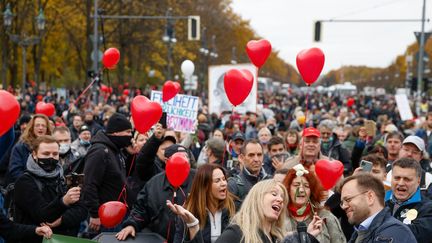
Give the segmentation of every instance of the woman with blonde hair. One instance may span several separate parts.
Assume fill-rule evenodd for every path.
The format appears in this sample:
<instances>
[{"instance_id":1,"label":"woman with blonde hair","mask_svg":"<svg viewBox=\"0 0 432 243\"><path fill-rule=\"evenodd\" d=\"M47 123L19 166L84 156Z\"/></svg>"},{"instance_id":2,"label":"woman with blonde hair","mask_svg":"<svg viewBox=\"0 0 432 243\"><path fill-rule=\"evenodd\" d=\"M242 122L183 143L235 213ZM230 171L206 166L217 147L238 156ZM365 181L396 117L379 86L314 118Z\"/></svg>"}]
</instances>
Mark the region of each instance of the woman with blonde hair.
<instances>
[{"instance_id":1,"label":"woman with blonde hair","mask_svg":"<svg viewBox=\"0 0 432 243\"><path fill-rule=\"evenodd\" d=\"M20 138L19 142L14 146L12 150L11 155L8 171L8 183L14 183L23 173L25 169L28 157L31 153L31 146L34 140L38 137L45 135L51 135L51 130L49 121L48 117L42 114L35 114L29 122Z\"/></svg>"},{"instance_id":2,"label":"woman with blonde hair","mask_svg":"<svg viewBox=\"0 0 432 243\"><path fill-rule=\"evenodd\" d=\"M245 199L239 211L234 216L230 224L216 241L216 243L223 243L227 242L234 243L270 243L281 242L286 234L284 228L287 203L288 203L288 194L283 184L271 179L261 181L252 187ZM199 243L204 242L200 228L194 215L189 211L178 205L174 205L169 202L166 202L172 211L180 216L187 224L189 228L189 235L193 242ZM308 232L319 233L321 222L316 220L308 227Z\"/></svg>"}]
</instances>

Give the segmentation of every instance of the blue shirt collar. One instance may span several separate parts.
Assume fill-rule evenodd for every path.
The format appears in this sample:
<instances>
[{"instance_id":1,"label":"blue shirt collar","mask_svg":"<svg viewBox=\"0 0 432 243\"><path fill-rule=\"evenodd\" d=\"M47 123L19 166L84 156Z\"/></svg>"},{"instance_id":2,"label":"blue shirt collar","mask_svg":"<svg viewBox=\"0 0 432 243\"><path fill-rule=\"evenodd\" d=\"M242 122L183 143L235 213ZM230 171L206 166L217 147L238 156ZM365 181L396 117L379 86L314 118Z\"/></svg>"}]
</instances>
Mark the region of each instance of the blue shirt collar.
<instances>
[{"instance_id":1,"label":"blue shirt collar","mask_svg":"<svg viewBox=\"0 0 432 243\"><path fill-rule=\"evenodd\" d=\"M380 211L377 212L371 216L369 217L360 224L358 228L356 227L354 228L358 231L368 230L368 229L370 226L372 222L377 215Z\"/></svg>"},{"instance_id":2,"label":"blue shirt collar","mask_svg":"<svg viewBox=\"0 0 432 243\"><path fill-rule=\"evenodd\" d=\"M402 205L406 205L408 204L420 202L422 199L421 194L420 187L418 187L417 191L406 201L401 204L402 207ZM392 190L388 190L386 193L385 197L385 201L394 200Z\"/></svg>"}]
</instances>

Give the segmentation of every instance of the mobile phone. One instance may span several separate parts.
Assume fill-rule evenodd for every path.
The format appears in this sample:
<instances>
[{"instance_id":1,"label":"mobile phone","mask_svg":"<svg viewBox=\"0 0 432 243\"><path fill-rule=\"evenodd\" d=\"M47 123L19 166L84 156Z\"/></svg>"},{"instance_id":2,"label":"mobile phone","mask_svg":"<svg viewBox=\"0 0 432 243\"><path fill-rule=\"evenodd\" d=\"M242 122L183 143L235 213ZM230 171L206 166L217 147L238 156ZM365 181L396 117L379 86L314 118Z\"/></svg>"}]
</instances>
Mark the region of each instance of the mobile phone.
<instances>
[{"instance_id":1,"label":"mobile phone","mask_svg":"<svg viewBox=\"0 0 432 243\"><path fill-rule=\"evenodd\" d=\"M365 123L365 125L367 136L372 137L374 137L376 134L376 125L375 121L371 120L366 120Z\"/></svg>"},{"instance_id":2,"label":"mobile phone","mask_svg":"<svg viewBox=\"0 0 432 243\"><path fill-rule=\"evenodd\" d=\"M159 121L159 122L162 126L162 128L166 129L167 127L167 113L165 112L163 112L161 117Z\"/></svg>"},{"instance_id":3,"label":"mobile phone","mask_svg":"<svg viewBox=\"0 0 432 243\"><path fill-rule=\"evenodd\" d=\"M369 161L363 160L362 161L361 159L360 166L364 172L370 172L372 171L373 163Z\"/></svg>"},{"instance_id":4,"label":"mobile phone","mask_svg":"<svg viewBox=\"0 0 432 243\"><path fill-rule=\"evenodd\" d=\"M65 176L66 180L66 184L68 188L70 188L78 186L82 186L84 182L84 174L78 174L74 172L70 174Z\"/></svg>"}]
</instances>

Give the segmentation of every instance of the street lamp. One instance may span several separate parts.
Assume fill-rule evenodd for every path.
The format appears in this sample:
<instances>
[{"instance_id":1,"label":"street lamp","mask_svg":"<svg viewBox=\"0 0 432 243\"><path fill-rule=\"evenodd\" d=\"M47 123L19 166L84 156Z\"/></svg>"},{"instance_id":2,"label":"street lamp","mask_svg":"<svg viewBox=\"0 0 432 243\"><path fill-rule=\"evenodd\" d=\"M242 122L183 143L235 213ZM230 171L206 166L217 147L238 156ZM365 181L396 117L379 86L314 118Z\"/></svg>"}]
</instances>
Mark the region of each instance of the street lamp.
<instances>
[{"instance_id":1,"label":"street lamp","mask_svg":"<svg viewBox=\"0 0 432 243\"><path fill-rule=\"evenodd\" d=\"M210 57L211 61L213 58L214 60L218 58L218 55L216 47L216 35L212 35L212 46L210 52Z\"/></svg>"},{"instance_id":2,"label":"street lamp","mask_svg":"<svg viewBox=\"0 0 432 243\"><path fill-rule=\"evenodd\" d=\"M166 13L167 24L166 25L164 36L162 37L162 41L166 43L168 47L167 60L168 58L167 73L167 79L171 79L171 67L172 59L173 45L178 41L175 37L174 21L171 17L171 13L172 9L170 8L169 8Z\"/></svg>"},{"instance_id":3,"label":"street lamp","mask_svg":"<svg viewBox=\"0 0 432 243\"><path fill-rule=\"evenodd\" d=\"M3 48L2 55L3 53L2 60L2 75L1 77L2 81L2 85L3 89L7 89L6 77L7 67L7 58L8 54L7 52L8 50L7 45L7 41L5 37L3 40ZM12 21L13 15L10 8L10 4L8 3L4 12L3 13L3 21L6 31L8 31L12 24Z\"/></svg>"},{"instance_id":4,"label":"street lamp","mask_svg":"<svg viewBox=\"0 0 432 243\"><path fill-rule=\"evenodd\" d=\"M4 25L7 30L6 32L10 38L12 42L18 44L22 49L22 88L21 86L22 92L22 97L23 99L25 94L26 72L26 48L33 45L40 43L41 37L39 36L28 36L24 33L22 36L14 34L9 33L9 29L12 25L13 18L13 14L10 8L10 4L7 4L6 9L3 14ZM40 8L38 16L36 18L37 29L41 32L45 29L45 17L42 8ZM3 86L7 85L6 84L5 77L3 80ZM5 76L5 72L3 75Z\"/></svg>"}]
</instances>

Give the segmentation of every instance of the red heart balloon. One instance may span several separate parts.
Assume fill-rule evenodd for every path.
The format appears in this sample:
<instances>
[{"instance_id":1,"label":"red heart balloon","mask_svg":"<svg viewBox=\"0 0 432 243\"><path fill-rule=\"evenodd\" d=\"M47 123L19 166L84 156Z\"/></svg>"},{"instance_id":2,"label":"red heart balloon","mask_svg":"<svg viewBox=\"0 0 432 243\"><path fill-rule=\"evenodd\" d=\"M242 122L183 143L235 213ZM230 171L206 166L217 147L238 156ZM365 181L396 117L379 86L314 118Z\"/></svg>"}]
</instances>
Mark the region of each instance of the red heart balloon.
<instances>
[{"instance_id":1,"label":"red heart balloon","mask_svg":"<svg viewBox=\"0 0 432 243\"><path fill-rule=\"evenodd\" d=\"M174 82L169 80L164 83L162 91L162 101L165 102L166 102L173 98L179 93L180 89L180 85L178 82Z\"/></svg>"},{"instance_id":2,"label":"red heart balloon","mask_svg":"<svg viewBox=\"0 0 432 243\"><path fill-rule=\"evenodd\" d=\"M354 98L348 98L347 102L347 106L349 107L353 106L355 102Z\"/></svg>"},{"instance_id":3,"label":"red heart balloon","mask_svg":"<svg viewBox=\"0 0 432 243\"><path fill-rule=\"evenodd\" d=\"M108 93L109 91L109 90L108 86L101 84L100 90L103 92L104 92Z\"/></svg>"},{"instance_id":4,"label":"red heart balloon","mask_svg":"<svg viewBox=\"0 0 432 243\"><path fill-rule=\"evenodd\" d=\"M103 55L102 60L103 65L108 69L112 69L116 66L120 59L120 53L118 49L116 48L110 48L106 50Z\"/></svg>"},{"instance_id":5,"label":"red heart balloon","mask_svg":"<svg viewBox=\"0 0 432 243\"><path fill-rule=\"evenodd\" d=\"M190 165L186 156L183 152L177 152L168 159L167 161L165 171L166 169L166 175L168 180L173 187L178 187L183 184L183 183L187 178L189 174L190 169Z\"/></svg>"},{"instance_id":6,"label":"red heart balloon","mask_svg":"<svg viewBox=\"0 0 432 243\"><path fill-rule=\"evenodd\" d=\"M54 115L55 113L55 108L53 104L51 103L46 103L42 101L41 101L36 104L35 113L38 114L43 114L49 117Z\"/></svg>"},{"instance_id":7,"label":"red heart balloon","mask_svg":"<svg viewBox=\"0 0 432 243\"><path fill-rule=\"evenodd\" d=\"M318 160L315 165L315 172L318 177L319 178L324 189L328 190L334 187L342 175L344 170L344 167L341 161L335 160L331 161L327 160Z\"/></svg>"},{"instance_id":8,"label":"red heart balloon","mask_svg":"<svg viewBox=\"0 0 432 243\"><path fill-rule=\"evenodd\" d=\"M107 228L113 228L122 222L123 219L126 214L127 210L127 206L124 203L116 201L110 201L103 204L99 207L98 214L102 225Z\"/></svg>"},{"instance_id":9,"label":"red heart balloon","mask_svg":"<svg viewBox=\"0 0 432 243\"><path fill-rule=\"evenodd\" d=\"M1 136L7 132L14 124L17 120L19 116L20 112L20 106L18 102L14 96L10 93L4 90L0 90L0 112L2 119L1 117L0 128L0 136Z\"/></svg>"},{"instance_id":10,"label":"red heart balloon","mask_svg":"<svg viewBox=\"0 0 432 243\"><path fill-rule=\"evenodd\" d=\"M146 96L139 95L134 98L131 103L131 111L132 117L136 130L140 132L140 133L144 133L148 131L151 127L159 121L162 115L162 108L160 104L156 102L150 101Z\"/></svg>"},{"instance_id":11,"label":"red heart balloon","mask_svg":"<svg viewBox=\"0 0 432 243\"><path fill-rule=\"evenodd\" d=\"M128 96L129 96L130 92L129 89L125 89L123 92L123 95Z\"/></svg>"},{"instance_id":12,"label":"red heart balloon","mask_svg":"<svg viewBox=\"0 0 432 243\"><path fill-rule=\"evenodd\" d=\"M322 70L324 65L325 59L324 53L318 48L313 48L309 49L303 50L297 55L296 61L297 67L304 81L309 85L313 84L319 76Z\"/></svg>"},{"instance_id":13,"label":"red heart balloon","mask_svg":"<svg viewBox=\"0 0 432 243\"><path fill-rule=\"evenodd\" d=\"M270 42L264 39L260 40L257 40L259 41L253 40L249 41L246 46L246 50L250 60L255 66L259 68L264 65L271 52L272 48Z\"/></svg>"},{"instance_id":14,"label":"red heart balloon","mask_svg":"<svg viewBox=\"0 0 432 243\"><path fill-rule=\"evenodd\" d=\"M241 70L235 69L231 69L225 74L224 79L224 86L226 94L230 102L235 106L241 104L248 96L252 89L254 80L254 76L250 71L245 69Z\"/></svg>"}]
</instances>

